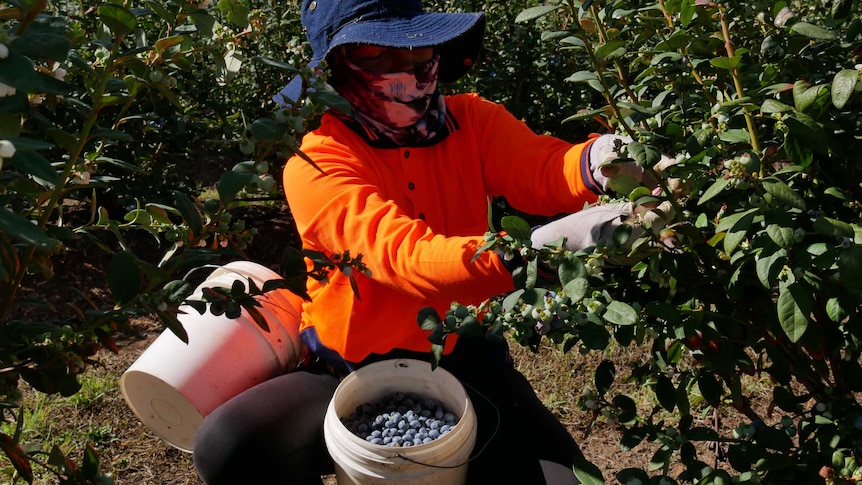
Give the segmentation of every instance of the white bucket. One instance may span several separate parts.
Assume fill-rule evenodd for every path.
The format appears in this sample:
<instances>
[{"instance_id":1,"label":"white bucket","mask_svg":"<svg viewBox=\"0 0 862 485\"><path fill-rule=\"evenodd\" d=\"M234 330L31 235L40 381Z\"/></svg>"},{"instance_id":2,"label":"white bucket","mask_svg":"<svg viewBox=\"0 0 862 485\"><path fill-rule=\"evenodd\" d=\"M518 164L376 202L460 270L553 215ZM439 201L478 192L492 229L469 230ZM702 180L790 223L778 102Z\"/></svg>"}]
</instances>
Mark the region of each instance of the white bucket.
<instances>
[{"instance_id":1,"label":"white bucket","mask_svg":"<svg viewBox=\"0 0 862 485\"><path fill-rule=\"evenodd\" d=\"M301 298L287 290L274 290L259 298L261 305L258 309L267 321L270 331L263 331L244 309L238 319L206 313L202 315L190 307L181 305L178 317L189 337L187 345L170 330L164 330L123 374L120 381L122 394L131 410L153 433L180 450L191 452L195 433L206 416L228 399L257 384L292 369L302 358L305 350L298 335ZM268 280L280 278L278 274L256 263L240 261L217 268L196 289L191 298L199 297L203 287L230 287L237 278L247 284L250 278L260 287Z\"/></svg>"},{"instance_id":2,"label":"white bucket","mask_svg":"<svg viewBox=\"0 0 862 485\"><path fill-rule=\"evenodd\" d=\"M348 375L338 386L329 405L324 422L324 434L327 448L335 463L336 477L338 485L361 484L398 484L409 485L432 484L458 485L466 482L467 463L476 441L476 419L472 405L462 385L453 375L441 368L432 371L430 362L408 359L393 359L366 365ZM460 418L451 431L429 443L407 447L391 447L371 443L355 435L343 425L340 418L349 416L360 405L376 402L393 392L416 393L425 398L438 399L451 412Z\"/></svg>"}]
</instances>

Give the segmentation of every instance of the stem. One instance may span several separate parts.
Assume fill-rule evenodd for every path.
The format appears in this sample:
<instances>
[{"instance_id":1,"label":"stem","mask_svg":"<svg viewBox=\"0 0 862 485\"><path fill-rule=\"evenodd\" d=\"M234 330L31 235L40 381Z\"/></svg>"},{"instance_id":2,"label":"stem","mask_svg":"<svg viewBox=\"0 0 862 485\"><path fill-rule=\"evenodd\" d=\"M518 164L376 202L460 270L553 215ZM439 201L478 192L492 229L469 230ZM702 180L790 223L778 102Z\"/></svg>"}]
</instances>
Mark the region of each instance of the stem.
<instances>
[{"instance_id":1,"label":"stem","mask_svg":"<svg viewBox=\"0 0 862 485\"><path fill-rule=\"evenodd\" d=\"M674 26L673 19L671 15L668 11L665 5L665 0L659 0L658 4L661 11L665 18L667 25L669 29L673 30Z\"/></svg>"},{"instance_id":2,"label":"stem","mask_svg":"<svg viewBox=\"0 0 862 485\"><path fill-rule=\"evenodd\" d=\"M27 12L15 30L14 35L18 36L24 33L32 22L47 6L47 0L36 0Z\"/></svg>"},{"instance_id":3,"label":"stem","mask_svg":"<svg viewBox=\"0 0 862 485\"><path fill-rule=\"evenodd\" d=\"M638 103L638 96L633 92L627 82L627 74L621 62L617 58L612 62L616 68L620 84L623 87L633 103ZM604 43L608 42L607 32L604 23L599 18L595 4L590 6L590 12L598 31L600 41Z\"/></svg>"},{"instance_id":4,"label":"stem","mask_svg":"<svg viewBox=\"0 0 862 485\"><path fill-rule=\"evenodd\" d=\"M614 113L618 121L622 126L630 137L634 139L636 138L636 134L632 128L625 122L620 110L612 96L609 88L602 74L602 67L595 55L590 41L585 36L581 39L585 44L586 50L592 64L596 70L598 80L602 88L604 96Z\"/></svg>"},{"instance_id":5,"label":"stem","mask_svg":"<svg viewBox=\"0 0 862 485\"><path fill-rule=\"evenodd\" d=\"M729 28L726 18L726 10L723 5L719 5L720 23L725 44L727 58L732 60L735 56L733 43L730 37ZM759 154L760 150L759 142L752 115L747 109L743 108L745 118L751 141L752 149ZM745 98L744 90L740 78L738 69L734 67L731 72L737 94L738 99Z\"/></svg>"}]
</instances>

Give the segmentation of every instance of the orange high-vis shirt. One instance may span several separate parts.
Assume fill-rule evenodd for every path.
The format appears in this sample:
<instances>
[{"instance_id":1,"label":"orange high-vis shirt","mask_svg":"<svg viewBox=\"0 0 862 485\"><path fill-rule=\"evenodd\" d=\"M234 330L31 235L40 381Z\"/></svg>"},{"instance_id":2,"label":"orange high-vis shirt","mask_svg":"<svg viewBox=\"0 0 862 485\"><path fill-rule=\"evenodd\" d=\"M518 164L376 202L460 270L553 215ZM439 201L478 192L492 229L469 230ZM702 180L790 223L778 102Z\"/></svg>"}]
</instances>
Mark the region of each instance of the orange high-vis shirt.
<instances>
[{"instance_id":1,"label":"orange high-vis shirt","mask_svg":"<svg viewBox=\"0 0 862 485\"><path fill-rule=\"evenodd\" d=\"M359 134L330 112L323 116L320 127L304 137L300 148L323 172L296 156L289 159L283 173L285 194L304 248L332 254L349 250L351 255L361 254L372 275L355 274L359 292L356 296L346 275L333 271L327 284L308 279L309 302L304 303L300 331L311 352L331 356L333 352L350 363L358 363L373 354L385 354L395 348L430 353L429 332L421 330L416 319L420 308L432 305L443 318L453 302L476 305L491 297L514 290L512 276L495 253L487 252L470 262L488 230L488 198L503 195L512 206L524 212L541 216L576 211L598 198L587 186L590 182L588 148L593 138L574 145L553 137L536 134L502 107L470 93L446 97L448 137L433 145L420 147L386 147ZM455 338L448 338L445 353L452 350Z\"/></svg>"}]
</instances>

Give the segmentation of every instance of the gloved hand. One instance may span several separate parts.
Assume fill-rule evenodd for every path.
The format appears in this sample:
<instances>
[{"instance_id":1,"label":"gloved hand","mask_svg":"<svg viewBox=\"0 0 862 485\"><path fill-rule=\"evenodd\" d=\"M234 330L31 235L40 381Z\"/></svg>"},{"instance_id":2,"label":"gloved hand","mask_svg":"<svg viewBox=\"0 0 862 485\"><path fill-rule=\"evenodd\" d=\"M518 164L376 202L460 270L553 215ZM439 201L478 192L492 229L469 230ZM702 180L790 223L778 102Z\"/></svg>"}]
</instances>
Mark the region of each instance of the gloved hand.
<instances>
[{"instance_id":1,"label":"gloved hand","mask_svg":"<svg viewBox=\"0 0 862 485\"><path fill-rule=\"evenodd\" d=\"M614 190L611 186L611 179L628 178L638 185L642 185L654 190L659 186L659 182L652 172L633 161L620 163L612 163L620 158L619 150L632 141L630 137L608 134L597 137L590 147L590 167L594 180L602 189L605 194ZM666 155L662 154L660 161L652 169L659 174L668 167L678 162L677 160Z\"/></svg>"},{"instance_id":2,"label":"gloved hand","mask_svg":"<svg viewBox=\"0 0 862 485\"><path fill-rule=\"evenodd\" d=\"M593 206L548 223L534 230L531 235L531 243L534 248L542 248L564 237L563 248L573 252L588 249L597 245L602 241L606 245L610 245L613 239L614 231L623 224L633 221L636 217L633 213L633 203L613 203ZM643 229L635 224L629 241L633 241L643 234ZM625 261L619 261L618 264L625 264Z\"/></svg>"},{"instance_id":3,"label":"gloved hand","mask_svg":"<svg viewBox=\"0 0 862 485\"><path fill-rule=\"evenodd\" d=\"M606 247L612 244L614 232L623 224L632 225L632 232L627 242L622 249L631 248L632 243L649 231L658 236L674 215L674 207L668 200L651 209L642 206L635 208L632 203L616 203L596 205L548 223L534 230L531 235L531 243L534 248L540 248L549 245L562 238L564 239L563 248L573 252L589 249L602 242ZM624 254L618 254L609 258L608 263L619 265L632 264L641 258ZM669 241L668 250L673 248L673 242Z\"/></svg>"}]
</instances>

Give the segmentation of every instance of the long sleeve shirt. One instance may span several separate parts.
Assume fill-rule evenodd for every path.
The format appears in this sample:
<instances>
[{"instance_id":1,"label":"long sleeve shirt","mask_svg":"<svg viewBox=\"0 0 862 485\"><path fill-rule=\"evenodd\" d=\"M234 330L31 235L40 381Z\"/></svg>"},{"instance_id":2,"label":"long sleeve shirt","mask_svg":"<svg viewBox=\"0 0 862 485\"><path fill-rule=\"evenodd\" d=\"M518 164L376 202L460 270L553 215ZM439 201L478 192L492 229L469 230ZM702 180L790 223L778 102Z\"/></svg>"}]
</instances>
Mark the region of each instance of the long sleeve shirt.
<instances>
[{"instance_id":1,"label":"long sleeve shirt","mask_svg":"<svg viewBox=\"0 0 862 485\"><path fill-rule=\"evenodd\" d=\"M304 248L332 254L349 250L352 255L361 254L372 275L355 274L359 294L355 294L347 276L336 270L324 285L310 278L307 285L311 301L304 302L300 330L308 349L331 360L344 359L348 368L374 354L383 355L395 349L429 352L428 332L420 329L416 318L421 307L433 306L442 317L453 302L472 305L514 289L511 274L497 255L489 252L470 262L489 228L489 198L503 195L511 205L524 212L542 216L575 211L598 197L590 187L588 148L593 138L575 145L547 135L537 135L501 106L471 94L446 97L448 135L430 146L391 146L332 114L323 115L320 127L304 136L300 150L310 157L320 170L296 156L288 160L283 173L285 194ZM451 351L455 338L448 338L444 352Z\"/></svg>"}]
</instances>

